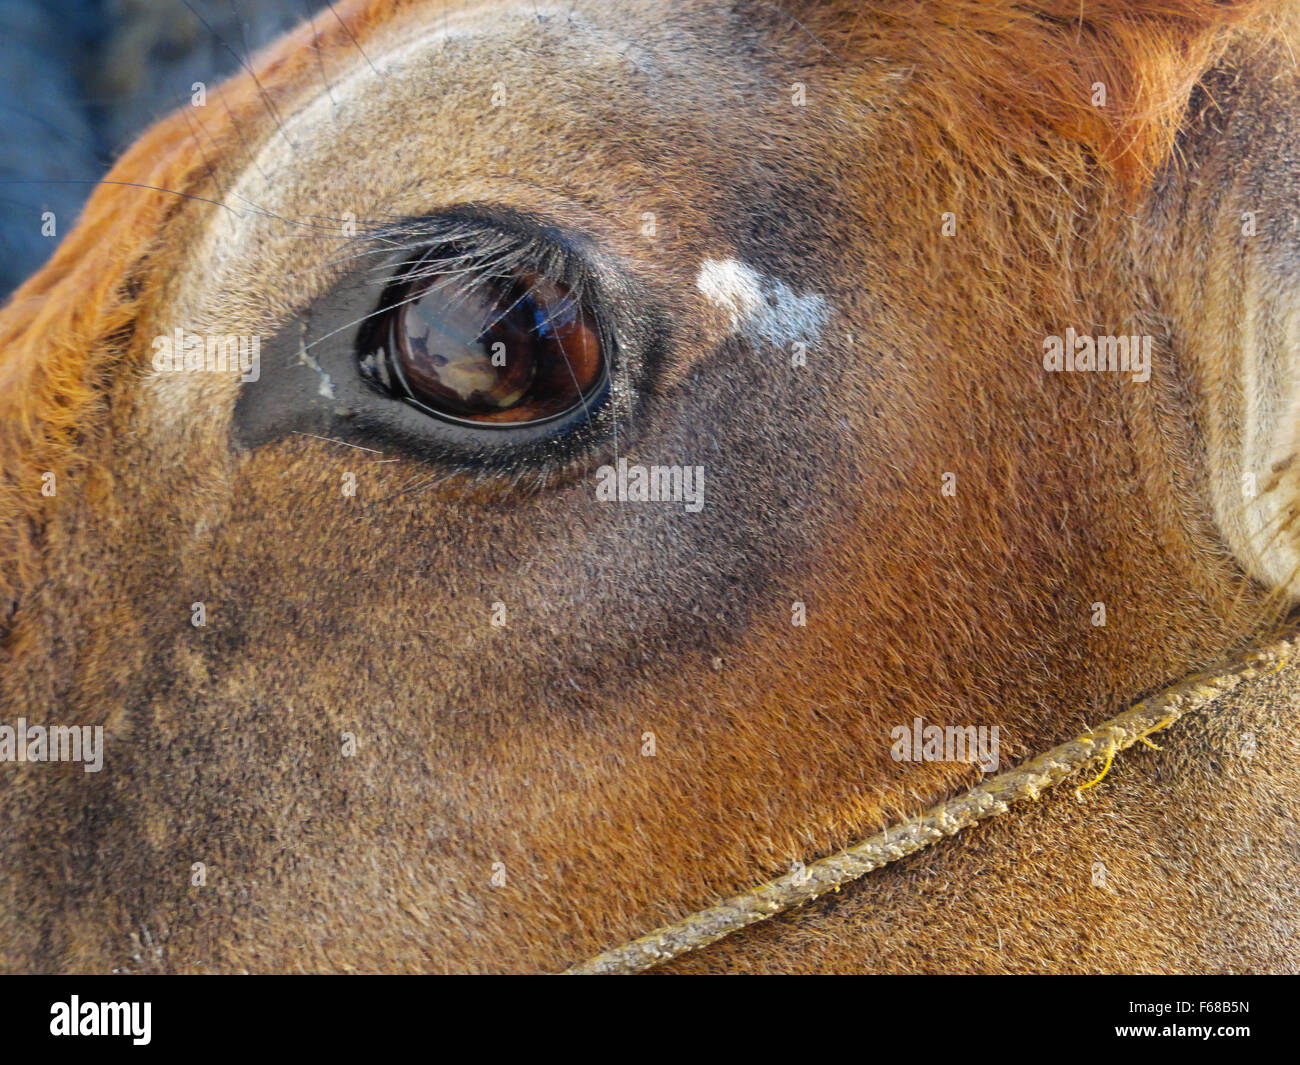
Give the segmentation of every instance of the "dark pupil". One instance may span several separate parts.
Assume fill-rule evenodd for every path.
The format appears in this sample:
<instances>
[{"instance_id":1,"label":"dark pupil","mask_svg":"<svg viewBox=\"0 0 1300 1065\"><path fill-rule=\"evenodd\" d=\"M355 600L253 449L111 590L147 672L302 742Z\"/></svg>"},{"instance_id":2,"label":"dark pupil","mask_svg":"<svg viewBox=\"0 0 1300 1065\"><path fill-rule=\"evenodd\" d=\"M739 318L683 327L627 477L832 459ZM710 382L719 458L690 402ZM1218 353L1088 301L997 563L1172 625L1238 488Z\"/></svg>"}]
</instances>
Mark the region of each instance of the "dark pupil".
<instances>
[{"instance_id":1,"label":"dark pupil","mask_svg":"<svg viewBox=\"0 0 1300 1065\"><path fill-rule=\"evenodd\" d=\"M425 289L408 289L407 300L392 317L392 356L409 397L432 411L479 422L515 425L551 417L575 407L602 379L603 358L596 328L581 304L564 287L537 274L523 273L511 279L481 282L468 291L458 276L449 273L421 283Z\"/></svg>"},{"instance_id":2,"label":"dark pupil","mask_svg":"<svg viewBox=\"0 0 1300 1065\"><path fill-rule=\"evenodd\" d=\"M402 372L417 398L434 401L436 406L451 413L471 416L509 409L525 398L537 371L538 313L532 298L519 292L483 292L459 295L436 286L405 309L400 326L404 334Z\"/></svg>"}]
</instances>

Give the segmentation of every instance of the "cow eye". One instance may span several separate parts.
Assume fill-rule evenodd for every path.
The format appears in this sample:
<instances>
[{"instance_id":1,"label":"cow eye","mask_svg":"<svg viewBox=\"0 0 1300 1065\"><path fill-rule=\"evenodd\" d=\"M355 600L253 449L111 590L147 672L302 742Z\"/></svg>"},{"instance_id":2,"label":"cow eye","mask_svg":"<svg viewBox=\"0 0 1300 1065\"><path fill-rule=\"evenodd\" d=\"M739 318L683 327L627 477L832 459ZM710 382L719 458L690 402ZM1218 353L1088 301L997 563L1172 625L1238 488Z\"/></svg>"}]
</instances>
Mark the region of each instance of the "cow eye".
<instances>
[{"instance_id":1,"label":"cow eye","mask_svg":"<svg viewBox=\"0 0 1300 1065\"><path fill-rule=\"evenodd\" d=\"M371 357L362 361L362 373L392 394L440 418L487 427L511 427L545 422L582 407L604 382L607 363L596 318L577 293L561 283L533 270L494 271L486 276L476 271L447 268L445 257L437 263L415 263L387 293L372 335L378 340Z\"/></svg>"}]
</instances>

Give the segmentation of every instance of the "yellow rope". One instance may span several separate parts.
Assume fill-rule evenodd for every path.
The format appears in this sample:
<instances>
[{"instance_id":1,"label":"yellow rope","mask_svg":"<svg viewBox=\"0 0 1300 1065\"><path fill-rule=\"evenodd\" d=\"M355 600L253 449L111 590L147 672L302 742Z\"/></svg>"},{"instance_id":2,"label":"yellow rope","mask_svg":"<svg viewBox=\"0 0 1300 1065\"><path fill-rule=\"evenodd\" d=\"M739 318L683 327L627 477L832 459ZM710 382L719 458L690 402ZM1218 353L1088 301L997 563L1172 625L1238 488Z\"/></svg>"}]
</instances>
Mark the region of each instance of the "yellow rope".
<instances>
[{"instance_id":1,"label":"yellow rope","mask_svg":"<svg viewBox=\"0 0 1300 1065\"><path fill-rule=\"evenodd\" d=\"M1080 793L1100 783L1108 774L1112 766L1115 754L1119 747L1113 744L1107 747L1105 762L1099 774L1093 779L1081 785L1076 788L1076 798L1081 799ZM1167 715L1148 729L1134 737L1134 741L1140 742L1157 751L1162 749L1148 738L1152 734L1168 727L1177 719L1177 715ZM1139 709L1146 704L1139 703L1134 709Z\"/></svg>"},{"instance_id":2,"label":"yellow rope","mask_svg":"<svg viewBox=\"0 0 1300 1065\"><path fill-rule=\"evenodd\" d=\"M1115 747L1112 746L1107 752L1104 765L1099 775L1092 780L1079 786L1076 790L1076 795L1083 790L1086 790L1100 783L1108 773L1113 763L1115 751Z\"/></svg>"}]
</instances>

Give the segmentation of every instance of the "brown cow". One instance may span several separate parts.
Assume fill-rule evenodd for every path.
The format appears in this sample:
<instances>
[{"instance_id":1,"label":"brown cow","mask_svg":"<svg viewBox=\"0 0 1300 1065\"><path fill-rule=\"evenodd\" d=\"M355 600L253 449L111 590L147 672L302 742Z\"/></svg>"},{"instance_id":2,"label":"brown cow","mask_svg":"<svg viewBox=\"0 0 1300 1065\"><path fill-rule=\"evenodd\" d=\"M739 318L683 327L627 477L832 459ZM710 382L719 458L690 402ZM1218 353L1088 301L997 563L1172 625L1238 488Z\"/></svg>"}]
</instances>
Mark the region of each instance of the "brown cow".
<instances>
[{"instance_id":1,"label":"brown cow","mask_svg":"<svg viewBox=\"0 0 1300 1065\"><path fill-rule=\"evenodd\" d=\"M678 959L669 968L715 971L1278 971L1296 967L1298 755L1288 644L1117 718L1133 702L1278 634L1296 593L1296 307L1296 28L1287 3L1142 0L526 3L339 3L236 79L147 132L99 187L77 228L0 316L0 624L0 968L17 971L557 971L672 924L599 968L637 968L728 931L714 904L775 878L751 919L850 880L853 886ZM1117 751L1157 732L1163 751Z\"/></svg>"}]
</instances>

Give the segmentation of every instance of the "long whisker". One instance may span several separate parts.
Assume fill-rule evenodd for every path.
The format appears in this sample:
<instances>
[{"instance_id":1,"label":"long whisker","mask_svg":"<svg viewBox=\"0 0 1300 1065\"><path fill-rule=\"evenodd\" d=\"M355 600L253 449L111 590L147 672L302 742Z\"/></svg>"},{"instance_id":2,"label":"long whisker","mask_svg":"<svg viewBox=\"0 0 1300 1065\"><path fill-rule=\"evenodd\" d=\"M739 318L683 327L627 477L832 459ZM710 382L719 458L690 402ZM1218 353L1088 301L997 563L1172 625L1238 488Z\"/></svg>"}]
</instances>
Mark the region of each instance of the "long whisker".
<instances>
[{"instance_id":1,"label":"long whisker","mask_svg":"<svg viewBox=\"0 0 1300 1065\"><path fill-rule=\"evenodd\" d=\"M245 137L242 129L237 121L224 92L218 87L218 96L226 112L231 125L235 131L245 154L266 183L270 184L270 179L261 165L257 155L253 153Z\"/></svg>"},{"instance_id":2,"label":"long whisker","mask_svg":"<svg viewBox=\"0 0 1300 1065\"><path fill-rule=\"evenodd\" d=\"M215 42L232 56L242 69L249 74L265 107L275 122L281 135L292 150L296 151L297 147L289 137L279 114L252 66L232 48L224 40L204 17L194 7L189 0L182 0L183 4L209 33ZM239 22L237 10L234 6L234 0L231 0L231 8Z\"/></svg>"},{"instance_id":3,"label":"long whisker","mask_svg":"<svg viewBox=\"0 0 1300 1065\"><path fill-rule=\"evenodd\" d=\"M224 194L228 193L218 178L204 149L198 135L195 125L197 120L191 116L189 108L182 108L181 113L185 120L208 175L214 186Z\"/></svg>"},{"instance_id":4,"label":"long whisker","mask_svg":"<svg viewBox=\"0 0 1300 1065\"><path fill-rule=\"evenodd\" d=\"M222 202L188 192L143 183L104 179L0 179L0 184L24 184L57 185L65 184L80 185L105 185L135 188L143 190L167 193L181 198L190 199L216 206L228 211L237 217L241 216L240 212Z\"/></svg>"},{"instance_id":5,"label":"long whisker","mask_svg":"<svg viewBox=\"0 0 1300 1065\"><path fill-rule=\"evenodd\" d=\"M338 13L331 0L326 0L326 5L344 31L375 74L381 77L386 77L374 65L347 24Z\"/></svg>"},{"instance_id":6,"label":"long whisker","mask_svg":"<svg viewBox=\"0 0 1300 1065\"><path fill-rule=\"evenodd\" d=\"M300 0L302 6L312 33L312 43L320 73L336 116L338 111L338 102L334 95L332 86L326 73L317 30L314 19L314 15L307 0Z\"/></svg>"}]
</instances>

